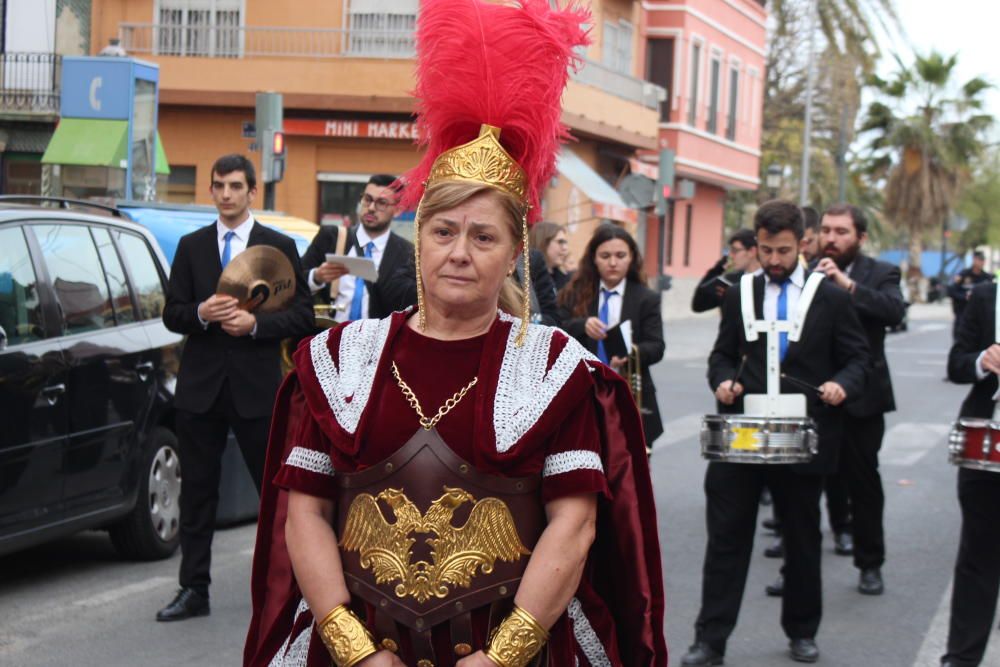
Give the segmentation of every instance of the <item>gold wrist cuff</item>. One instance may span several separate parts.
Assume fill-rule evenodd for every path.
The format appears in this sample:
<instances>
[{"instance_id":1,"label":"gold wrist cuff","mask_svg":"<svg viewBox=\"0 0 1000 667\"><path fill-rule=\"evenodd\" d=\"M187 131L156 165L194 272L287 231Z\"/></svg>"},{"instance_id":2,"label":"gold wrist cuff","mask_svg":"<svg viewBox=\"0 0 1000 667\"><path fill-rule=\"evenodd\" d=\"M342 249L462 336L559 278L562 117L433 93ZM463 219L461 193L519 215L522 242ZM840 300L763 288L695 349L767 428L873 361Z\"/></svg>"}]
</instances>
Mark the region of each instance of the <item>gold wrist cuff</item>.
<instances>
[{"instance_id":1,"label":"gold wrist cuff","mask_svg":"<svg viewBox=\"0 0 1000 667\"><path fill-rule=\"evenodd\" d=\"M375 653L377 649L372 635L358 617L344 605L339 605L329 612L318 624L319 633L331 656L333 661L337 667L352 667L365 658Z\"/></svg>"},{"instance_id":2,"label":"gold wrist cuff","mask_svg":"<svg viewBox=\"0 0 1000 667\"><path fill-rule=\"evenodd\" d=\"M510 615L496 628L491 637L486 655L501 667L524 667L543 647L549 638L549 634L530 613L515 605Z\"/></svg>"}]
</instances>

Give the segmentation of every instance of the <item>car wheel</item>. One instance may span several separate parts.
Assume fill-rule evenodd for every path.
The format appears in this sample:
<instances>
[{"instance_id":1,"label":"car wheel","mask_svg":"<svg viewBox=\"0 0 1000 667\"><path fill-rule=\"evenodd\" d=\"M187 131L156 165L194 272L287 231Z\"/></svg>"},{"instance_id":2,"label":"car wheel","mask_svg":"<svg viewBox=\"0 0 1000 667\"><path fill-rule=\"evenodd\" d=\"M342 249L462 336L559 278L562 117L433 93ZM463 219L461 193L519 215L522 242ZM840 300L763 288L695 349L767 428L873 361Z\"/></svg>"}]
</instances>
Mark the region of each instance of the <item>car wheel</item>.
<instances>
[{"instance_id":1,"label":"car wheel","mask_svg":"<svg viewBox=\"0 0 1000 667\"><path fill-rule=\"evenodd\" d=\"M138 495L136 504L130 514L109 529L112 542L121 555L129 559L152 560L167 558L175 552L179 544L181 465L176 436L168 429L157 427L153 431L144 446L141 463Z\"/></svg>"}]
</instances>

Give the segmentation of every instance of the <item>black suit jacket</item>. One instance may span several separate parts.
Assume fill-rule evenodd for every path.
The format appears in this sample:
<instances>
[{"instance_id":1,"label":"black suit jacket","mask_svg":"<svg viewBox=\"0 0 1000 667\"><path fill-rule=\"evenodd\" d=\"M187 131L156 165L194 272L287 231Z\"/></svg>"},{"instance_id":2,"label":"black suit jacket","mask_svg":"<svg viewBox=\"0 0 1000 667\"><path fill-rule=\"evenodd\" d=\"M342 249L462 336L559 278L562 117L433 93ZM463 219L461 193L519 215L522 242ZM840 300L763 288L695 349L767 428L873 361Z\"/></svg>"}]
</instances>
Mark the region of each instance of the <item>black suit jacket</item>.
<instances>
[{"instance_id":1,"label":"black suit jacket","mask_svg":"<svg viewBox=\"0 0 1000 667\"><path fill-rule=\"evenodd\" d=\"M537 312L541 317L541 323L548 326L560 326L561 322L554 283L552 277L547 268L544 254L539 250L532 248L529 252L529 261L531 288L534 295L533 307L537 305ZM514 275L515 280L524 287L520 279L523 271L523 259L518 257L517 270Z\"/></svg>"},{"instance_id":2,"label":"black suit jacket","mask_svg":"<svg viewBox=\"0 0 1000 667\"><path fill-rule=\"evenodd\" d=\"M972 291L967 305L962 315L948 359L948 377L951 382L973 385L960 410L960 417L992 418L995 403L992 397L998 389L998 379L996 374L990 373L983 379L979 380L976 373L976 361L980 354L995 342L995 304L997 296L997 284L990 283L976 286Z\"/></svg>"},{"instance_id":3,"label":"black suit jacket","mask_svg":"<svg viewBox=\"0 0 1000 667\"><path fill-rule=\"evenodd\" d=\"M859 417L872 416L895 410L893 390L884 347L887 326L894 326L900 323L905 315L907 307L900 289L900 270L894 265L859 254L851 267L850 278L855 281L855 289L851 299L869 343L871 358L871 366L865 391L855 400L850 401L846 406L848 413Z\"/></svg>"},{"instance_id":4,"label":"black suit jacket","mask_svg":"<svg viewBox=\"0 0 1000 667\"><path fill-rule=\"evenodd\" d=\"M376 282L365 281L369 302L367 318L378 319L386 317L394 311L402 309L416 303L416 288L415 279L406 280L406 272L399 269L412 265L414 245L394 232L389 232L383 256L379 265L378 278ZM338 235L343 229L336 226L322 226L303 256L302 263L306 274L324 262L326 255L334 253ZM358 247L356 232L352 229L346 231L345 253L353 247L357 256L363 256L363 251ZM319 291L320 299L325 302L330 302L329 289Z\"/></svg>"},{"instance_id":5,"label":"black suit jacket","mask_svg":"<svg viewBox=\"0 0 1000 667\"><path fill-rule=\"evenodd\" d=\"M175 400L176 408L197 413L208 412L224 382L228 380L237 412L243 418L269 417L282 377L280 362L280 342L282 338L304 336L312 330L313 317L309 291L294 242L288 237L257 222L252 226L247 246L270 245L282 251L292 263L296 277L295 295L289 307L278 313L257 313L257 336L233 337L224 332L217 322L203 328L197 314L198 305L215 293L222 270L215 222L180 238L171 270L163 316L164 325L173 332L187 335L179 368Z\"/></svg>"},{"instance_id":6,"label":"black suit jacket","mask_svg":"<svg viewBox=\"0 0 1000 667\"><path fill-rule=\"evenodd\" d=\"M825 280L819 287L810 306L799 342L789 342L787 353L781 367L783 372L817 387L828 381L835 381L843 387L849 400L863 393L870 359L868 344L860 323L846 292ZM709 358L708 377L710 387L713 392L722 382L733 379L743 354L748 356L740 380L746 394L766 394L766 336L762 333L754 343L747 342L744 333L741 305L742 284L738 283L729 289L725 295L717 339ZM836 470L842 431L842 408L826 405L815 395L807 394L807 412L817 423L820 436L819 453L811 463L796 467L802 471L826 474ZM757 319L763 319L764 275L757 275L753 282ZM742 398L730 406L720 406L724 413L743 414ZM782 380L781 391L785 393L803 393L799 387Z\"/></svg>"},{"instance_id":7,"label":"black suit jacket","mask_svg":"<svg viewBox=\"0 0 1000 667\"><path fill-rule=\"evenodd\" d=\"M718 283L715 279L721 276L734 285L743 275L743 271L724 272L725 263L728 262L728 257L724 257L707 272L696 287L692 296L691 310L697 313L708 311L721 306L723 302L723 296L719 295L717 288Z\"/></svg>"},{"instance_id":8,"label":"black suit jacket","mask_svg":"<svg viewBox=\"0 0 1000 667\"><path fill-rule=\"evenodd\" d=\"M656 389L649 371L650 366L659 362L665 354L665 345L660 293L652 290L641 283L628 280L622 304L621 321L630 320L632 324L633 343L638 349L641 361L643 422L647 443L651 444L664 431L656 397ZM587 315L583 317L573 317L569 308L561 307L560 313L564 329L592 353L597 355L597 342L585 334L585 323L588 318L598 316L599 296L595 296L588 308Z\"/></svg>"}]
</instances>

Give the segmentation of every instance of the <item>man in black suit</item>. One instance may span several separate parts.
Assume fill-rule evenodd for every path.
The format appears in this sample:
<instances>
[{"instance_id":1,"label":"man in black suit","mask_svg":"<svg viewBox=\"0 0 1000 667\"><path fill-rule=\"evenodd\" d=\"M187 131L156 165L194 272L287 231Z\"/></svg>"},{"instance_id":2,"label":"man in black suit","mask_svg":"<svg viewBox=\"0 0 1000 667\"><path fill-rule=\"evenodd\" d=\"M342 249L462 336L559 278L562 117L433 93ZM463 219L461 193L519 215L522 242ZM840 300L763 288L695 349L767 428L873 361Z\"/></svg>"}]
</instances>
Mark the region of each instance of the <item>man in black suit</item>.
<instances>
[{"instance_id":1,"label":"man in black suit","mask_svg":"<svg viewBox=\"0 0 1000 667\"><path fill-rule=\"evenodd\" d=\"M992 629L1000 585L1000 533L997 529L995 511L1000 505L1000 472L962 468L958 472L958 493L962 515L961 539L955 567L947 652L942 658L942 667L976 667L981 663ZM974 384L960 409L960 418L997 419L998 375L1000 371L1000 346L996 332L997 286L992 284L975 286L964 310L948 360L948 377L953 383Z\"/></svg>"},{"instance_id":2,"label":"man in black suit","mask_svg":"<svg viewBox=\"0 0 1000 667\"><path fill-rule=\"evenodd\" d=\"M883 516L884 512L884 495L878 467L878 455L885 429L884 413L895 410L893 391L884 348L886 327L898 325L907 310L900 289L900 272L897 266L865 256L860 250L866 238L867 222L862 211L853 205L835 205L824 212L821 222L820 241L822 257L815 269L825 274L829 282L847 292L868 339L872 362L866 391L846 404L845 435L838 474L848 490L852 516L854 564L860 570L858 590L863 594L878 595L884 591L881 569L885 559Z\"/></svg>"},{"instance_id":3,"label":"man in black suit","mask_svg":"<svg viewBox=\"0 0 1000 667\"><path fill-rule=\"evenodd\" d=\"M254 165L242 155L227 155L218 159L212 168L211 195L220 215L217 222L181 237L172 267L162 320L168 329L187 336L180 364L175 397L177 435L183 464L180 536L182 556L179 577L181 588L174 600L157 614L157 621L179 620L209 614L210 563L221 471L221 461L230 428L234 432L258 492L261 487L272 406L281 381L280 340L307 334L313 325L308 290L293 240L256 222L250 212L256 190ZM270 245L285 253L296 272L296 290L291 306L279 312L254 314L238 308L236 298L215 294L222 268L249 246Z\"/></svg>"},{"instance_id":4,"label":"man in black suit","mask_svg":"<svg viewBox=\"0 0 1000 667\"><path fill-rule=\"evenodd\" d=\"M791 658L800 662L815 662L820 654L814 640L822 613L821 593L820 500L823 475L835 469L842 429L842 402L863 392L869 359L867 342L847 293L822 279L805 315L800 340L788 340L779 370L820 390L806 397L808 415L816 421L819 434L819 453L810 463L797 465L709 462L705 480L708 538L703 574L702 607L695 625L696 639L681 663L688 666L721 665L729 635L735 627L751 557L759 498L763 487L768 485L782 519L786 558L781 624L790 641ZM752 279L755 320L794 319L805 288L806 274L798 259L803 230L802 212L791 202L776 200L762 204L755 216L759 259L765 271ZM766 336L760 335L753 343L746 339L741 304L743 287L741 283L726 291L717 340L709 359L708 382L727 413L742 414L744 393L766 393ZM797 386L782 379L781 390L788 393L802 392ZM744 354L747 359L740 381L733 380Z\"/></svg>"},{"instance_id":5,"label":"man in black suit","mask_svg":"<svg viewBox=\"0 0 1000 667\"><path fill-rule=\"evenodd\" d=\"M960 323L962 314L968 302L972 289L983 282L993 282L994 276L985 271L985 254L980 251L974 251L972 259L972 267L961 269L947 288L947 292L952 301L954 317L953 324L953 339L957 334Z\"/></svg>"},{"instance_id":6,"label":"man in black suit","mask_svg":"<svg viewBox=\"0 0 1000 667\"><path fill-rule=\"evenodd\" d=\"M313 293L322 292L322 299L334 305L333 318L340 322L359 319L381 319L395 311L416 303L416 280L406 280L406 272L399 270L412 261L414 247L410 242L389 230L397 209L398 194L395 189L396 177L378 173L369 179L360 202L360 225L348 230L332 226L322 226L301 260L308 275L308 284ZM347 235L343 247L346 255L356 257L370 257L378 270L378 279L374 282L359 280L348 273L345 265L326 261L326 254L336 254L338 236L343 232ZM337 280L337 294L331 299L328 285Z\"/></svg>"},{"instance_id":7,"label":"man in black suit","mask_svg":"<svg viewBox=\"0 0 1000 667\"><path fill-rule=\"evenodd\" d=\"M757 256L755 233L750 229L739 229L728 239L729 253L721 258L701 279L693 294L691 307L694 312L704 312L721 306L728 286L724 283L735 284L744 273L751 273L760 268Z\"/></svg>"}]
</instances>

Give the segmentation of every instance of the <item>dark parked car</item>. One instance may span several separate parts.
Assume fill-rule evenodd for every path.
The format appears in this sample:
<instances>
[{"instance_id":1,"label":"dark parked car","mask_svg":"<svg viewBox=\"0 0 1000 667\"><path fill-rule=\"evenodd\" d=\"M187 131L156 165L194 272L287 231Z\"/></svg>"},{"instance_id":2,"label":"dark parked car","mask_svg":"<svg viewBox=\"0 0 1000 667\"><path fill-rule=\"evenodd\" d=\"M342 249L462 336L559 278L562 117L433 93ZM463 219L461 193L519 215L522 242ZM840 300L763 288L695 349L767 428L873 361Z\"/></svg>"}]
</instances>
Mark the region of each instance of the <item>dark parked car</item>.
<instances>
[{"instance_id":1,"label":"dark parked car","mask_svg":"<svg viewBox=\"0 0 1000 667\"><path fill-rule=\"evenodd\" d=\"M70 207L66 201L55 201L64 208L16 203L24 200L0 198L0 555L84 529L107 528L114 546L127 558L152 559L171 556L178 544L181 463L173 429L172 398L182 338L164 328L161 318L168 266L152 234L112 209Z\"/></svg>"}]
</instances>

